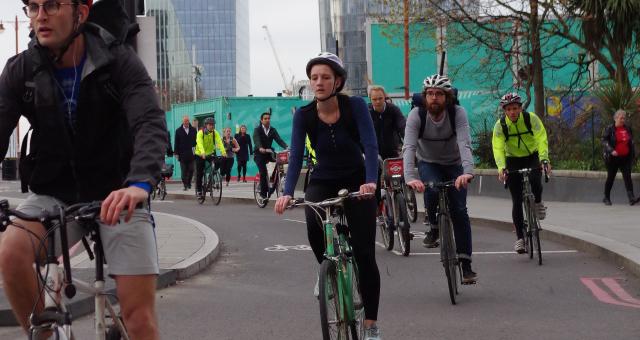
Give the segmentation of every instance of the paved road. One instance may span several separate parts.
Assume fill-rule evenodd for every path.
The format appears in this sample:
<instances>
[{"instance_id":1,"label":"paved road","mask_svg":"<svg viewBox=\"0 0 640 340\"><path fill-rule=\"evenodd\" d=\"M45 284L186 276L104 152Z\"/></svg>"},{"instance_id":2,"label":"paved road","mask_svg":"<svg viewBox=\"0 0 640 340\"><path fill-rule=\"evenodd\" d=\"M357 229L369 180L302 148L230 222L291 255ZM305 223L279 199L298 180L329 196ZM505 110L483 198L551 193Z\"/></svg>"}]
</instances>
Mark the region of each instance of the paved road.
<instances>
[{"instance_id":1,"label":"paved road","mask_svg":"<svg viewBox=\"0 0 640 340\"><path fill-rule=\"evenodd\" d=\"M640 309L640 285L638 278L590 255L573 251L565 246L549 242L543 242L544 249L555 252L544 254L544 266L539 266L524 256L517 256L510 251L514 237L511 232L492 228L485 225L474 225L474 267L479 275L479 284L462 287L458 306L450 305L443 272L437 255L419 246L421 239L414 240L412 245L417 254L405 258L378 248L377 257L382 279L382 295L379 318L385 339L541 339L633 339L640 335L640 326L637 322ZM158 305L163 339L180 339L319 339L318 306L312 292L317 267L309 250L264 251L276 245L290 246L307 245L306 233L301 210L292 211L283 216L276 216L270 210L258 209L255 205L224 203L219 207L199 206L194 202L177 201L157 208L164 212L188 216L214 228L223 242L221 255L212 267L195 277L158 292ZM90 338L91 319L77 320L80 339ZM0 339L12 339L19 336L18 329L0 329Z\"/></svg>"}]
</instances>

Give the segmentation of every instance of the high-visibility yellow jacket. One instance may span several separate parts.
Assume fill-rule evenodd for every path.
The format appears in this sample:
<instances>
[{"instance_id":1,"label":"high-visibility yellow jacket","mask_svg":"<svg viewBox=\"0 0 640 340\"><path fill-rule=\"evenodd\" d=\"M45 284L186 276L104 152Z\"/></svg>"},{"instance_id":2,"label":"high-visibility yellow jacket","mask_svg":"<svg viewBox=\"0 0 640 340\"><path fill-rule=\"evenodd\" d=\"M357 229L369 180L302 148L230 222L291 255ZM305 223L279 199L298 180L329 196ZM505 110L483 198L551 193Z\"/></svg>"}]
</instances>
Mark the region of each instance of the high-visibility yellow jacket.
<instances>
[{"instance_id":1,"label":"high-visibility yellow jacket","mask_svg":"<svg viewBox=\"0 0 640 340\"><path fill-rule=\"evenodd\" d=\"M506 157L526 157L538 151L540 161L549 161L547 135L544 125L538 116L530 111L531 134L528 130L523 117L523 113L520 114L515 122L507 117L505 119L509 136L508 141L505 136L503 130L500 120L495 123L493 130L492 145L494 158L499 171L506 168Z\"/></svg>"}]
</instances>

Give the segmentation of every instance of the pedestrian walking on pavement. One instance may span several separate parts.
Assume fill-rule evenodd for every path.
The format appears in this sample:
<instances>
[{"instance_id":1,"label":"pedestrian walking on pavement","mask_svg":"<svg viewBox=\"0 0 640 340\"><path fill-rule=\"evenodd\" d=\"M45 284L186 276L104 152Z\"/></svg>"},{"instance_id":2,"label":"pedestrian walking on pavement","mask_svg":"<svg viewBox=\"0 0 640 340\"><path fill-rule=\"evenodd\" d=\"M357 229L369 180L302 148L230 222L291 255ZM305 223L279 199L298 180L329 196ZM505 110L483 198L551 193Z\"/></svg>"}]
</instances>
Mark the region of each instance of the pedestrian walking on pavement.
<instances>
[{"instance_id":1,"label":"pedestrian walking on pavement","mask_svg":"<svg viewBox=\"0 0 640 340\"><path fill-rule=\"evenodd\" d=\"M228 186L231 178L231 173L234 162L235 153L239 151L240 147L234 137L231 136L231 128L227 127L223 129L223 144L227 155L223 159L221 173L226 182L226 186Z\"/></svg>"},{"instance_id":2,"label":"pedestrian walking on pavement","mask_svg":"<svg viewBox=\"0 0 640 340\"><path fill-rule=\"evenodd\" d=\"M252 145L250 136L247 133L247 129L246 125L240 125L240 132L235 135L235 138L238 144L240 149L236 154L237 161L238 179L239 183L242 177L242 182L246 182L247 162L250 154L253 155Z\"/></svg>"},{"instance_id":3,"label":"pedestrian walking on pavement","mask_svg":"<svg viewBox=\"0 0 640 340\"><path fill-rule=\"evenodd\" d=\"M610 194L617 172L621 171L630 206L640 202L640 196L635 198L631 176L631 170L633 162L635 158L635 147L633 141L633 136L631 128L625 123L627 114L625 110L617 110L614 115L614 123L605 128L602 135L603 154L606 168L607 168L607 176L605 184L603 203L606 205L611 205Z\"/></svg>"},{"instance_id":4,"label":"pedestrian walking on pavement","mask_svg":"<svg viewBox=\"0 0 640 340\"><path fill-rule=\"evenodd\" d=\"M191 189L191 183L194 171L194 163L195 157L194 153L196 144L196 138L197 130L189 123L189 116L183 116L183 124L175 131L174 152L175 156L179 160L181 169L181 177L184 188L182 189L185 191Z\"/></svg>"}]
</instances>

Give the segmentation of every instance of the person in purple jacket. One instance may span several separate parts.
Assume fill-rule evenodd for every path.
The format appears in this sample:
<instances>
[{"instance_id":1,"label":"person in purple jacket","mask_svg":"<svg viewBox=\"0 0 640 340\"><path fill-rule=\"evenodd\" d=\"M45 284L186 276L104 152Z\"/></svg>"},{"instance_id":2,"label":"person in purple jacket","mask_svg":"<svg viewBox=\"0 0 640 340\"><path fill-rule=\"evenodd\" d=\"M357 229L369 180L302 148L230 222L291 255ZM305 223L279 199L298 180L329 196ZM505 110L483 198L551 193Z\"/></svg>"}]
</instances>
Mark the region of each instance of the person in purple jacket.
<instances>
[{"instance_id":1,"label":"person in purple jacket","mask_svg":"<svg viewBox=\"0 0 640 340\"><path fill-rule=\"evenodd\" d=\"M316 202L336 196L339 190L345 188L351 191L373 194L376 189L378 148L371 118L365 101L359 97L351 97L341 94L347 75L341 60L335 55L324 52L308 61L306 69L315 98L312 102L296 111L293 118L291 150L285 186L284 195L277 200L275 207L276 213L281 214L290 203L301 170L305 145L305 135L309 135L312 146L316 153L317 163L312 173L305 194L305 200ZM365 313L365 340L380 340L380 333L376 325L380 291L380 277L375 257L376 205L374 198L346 202L346 216L350 231L354 254L359 270L359 278ZM325 249L323 229L312 209L308 207L305 211L309 241L318 263L322 262ZM316 282L316 295L318 286Z\"/></svg>"}]
</instances>

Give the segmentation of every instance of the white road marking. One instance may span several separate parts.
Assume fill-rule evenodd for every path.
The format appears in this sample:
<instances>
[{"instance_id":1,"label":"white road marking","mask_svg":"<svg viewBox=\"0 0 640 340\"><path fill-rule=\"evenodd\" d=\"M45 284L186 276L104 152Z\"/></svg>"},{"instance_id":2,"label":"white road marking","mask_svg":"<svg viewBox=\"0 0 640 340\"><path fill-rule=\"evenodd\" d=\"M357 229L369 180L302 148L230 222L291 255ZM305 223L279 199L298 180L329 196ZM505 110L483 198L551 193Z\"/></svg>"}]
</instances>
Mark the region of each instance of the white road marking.
<instances>
[{"instance_id":1,"label":"white road marking","mask_svg":"<svg viewBox=\"0 0 640 340\"><path fill-rule=\"evenodd\" d=\"M516 253L513 251L488 251L486 252L474 252L473 255L493 255L512 254ZM577 250L556 250L554 251L542 251L543 254L552 254L573 253L577 253ZM411 252L410 255L424 256L435 255L440 255L440 251L436 252L423 253L417 252ZM375 243L382 248L386 248L385 244L378 242ZM391 251L397 255L401 255L401 252L394 250Z\"/></svg>"},{"instance_id":2,"label":"white road marking","mask_svg":"<svg viewBox=\"0 0 640 340\"><path fill-rule=\"evenodd\" d=\"M283 219L283 220L292 222L306 224L306 221L297 220L291 219Z\"/></svg>"}]
</instances>

